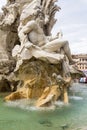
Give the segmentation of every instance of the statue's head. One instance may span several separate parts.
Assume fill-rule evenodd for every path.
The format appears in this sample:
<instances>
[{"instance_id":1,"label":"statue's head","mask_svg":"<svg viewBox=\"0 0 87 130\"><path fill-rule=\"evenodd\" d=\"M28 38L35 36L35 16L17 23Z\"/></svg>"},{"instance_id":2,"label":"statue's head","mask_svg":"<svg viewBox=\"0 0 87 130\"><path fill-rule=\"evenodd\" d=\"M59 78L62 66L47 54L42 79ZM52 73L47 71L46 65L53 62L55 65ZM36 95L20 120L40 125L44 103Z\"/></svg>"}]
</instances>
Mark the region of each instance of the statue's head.
<instances>
[{"instance_id":1,"label":"statue's head","mask_svg":"<svg viewBox=\"0 0 87 130\"><path fill-rule=\"evenodd\" d=\"M36 15L35 18L35 19L40 26L40 27L44 28L43 27L45 23L45 17L43 12L41 11L43 10L38 10Z\"/></svg>"}]
</instances>

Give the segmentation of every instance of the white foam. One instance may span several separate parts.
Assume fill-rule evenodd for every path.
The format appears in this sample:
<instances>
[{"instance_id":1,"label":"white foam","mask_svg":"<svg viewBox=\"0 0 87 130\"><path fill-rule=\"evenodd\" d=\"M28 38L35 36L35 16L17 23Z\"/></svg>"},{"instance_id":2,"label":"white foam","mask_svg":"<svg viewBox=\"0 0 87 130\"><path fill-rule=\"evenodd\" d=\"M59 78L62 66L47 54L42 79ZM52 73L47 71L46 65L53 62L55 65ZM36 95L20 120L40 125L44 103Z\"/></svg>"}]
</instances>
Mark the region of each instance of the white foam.
<instances>
[{"instance_id":1,"label":"white foam","mask_svg":"<svg viewBox=\"0 0 87 130\"><path fill-rule=\"evenodd\" d=\"M11 107L17 107L25 110L38 111L39 110L40 111L45 110L46 111L51 110L55 110L55 105L52 105L48 107L38 107L34 106L35 100L31 100L23 99L22 100L10 101L6 102L5 105Z\"/></svg>"},{"instance_id":2,"label":"white foam","mask_svg":"<svg viewBox=\"0 0 87 130\"><path fill-rule=\"evenodd\" d=\"M61 106L65 104L61 101L57 101L56 100L55 105L58 105Z\"/></svg>"},{"instance_id":3,"label":"white foam","mask_svg":"<svg viewBox=\"0 0 87 130\"><path fill-rule=\"evenodd\" d=\"M78 100L83 100L83 97L75 96L69 96L69 99Z\"/></svg>"}]
</instances>

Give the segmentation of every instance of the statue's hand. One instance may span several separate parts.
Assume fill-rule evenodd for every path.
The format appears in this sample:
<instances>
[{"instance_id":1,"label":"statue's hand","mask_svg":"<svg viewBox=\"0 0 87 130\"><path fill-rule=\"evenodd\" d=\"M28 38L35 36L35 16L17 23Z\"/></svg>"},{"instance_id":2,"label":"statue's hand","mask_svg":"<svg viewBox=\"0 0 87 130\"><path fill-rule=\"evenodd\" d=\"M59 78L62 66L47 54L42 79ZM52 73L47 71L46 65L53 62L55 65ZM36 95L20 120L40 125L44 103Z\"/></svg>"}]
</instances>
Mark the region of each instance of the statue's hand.
<instances>
[{"instance_id":1,"label":"statue's hand","mask_svg":"<svg viewBox=\"0 0 87 130\"><path fill-rule=\"evenodd\" d=\"M27 41L24 45L25 48L30 49L31 47L38 50L43 50L41 48L28 41L28 43Z\"/></svg>"},{"instance_id":2,"label":"statue's hand","mask_svg":"<svg viewBox=\"0 0 87 130\"><path fill-rule=\"evenodd\" d=\"M28 48L32 47L33 44L29 42L26 42L24 46L28 49Z\"/></svg>"}]
</instances>

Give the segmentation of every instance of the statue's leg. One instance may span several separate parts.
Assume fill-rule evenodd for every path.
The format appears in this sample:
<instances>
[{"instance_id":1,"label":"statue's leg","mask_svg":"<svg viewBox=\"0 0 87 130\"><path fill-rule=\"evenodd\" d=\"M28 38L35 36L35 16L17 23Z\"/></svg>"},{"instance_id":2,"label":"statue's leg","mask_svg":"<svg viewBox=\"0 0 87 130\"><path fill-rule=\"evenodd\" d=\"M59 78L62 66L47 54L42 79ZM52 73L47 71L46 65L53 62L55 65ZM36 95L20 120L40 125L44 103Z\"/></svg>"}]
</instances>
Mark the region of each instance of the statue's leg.
<instances>
[{"instance_id":1,"label":"statue's leg","mask_svg":"<svg viewBox=\"0 0 87 130\"><path fill-rule=\"evenodd\" d=\"M42 45L42 49L48 52L52 52L57 51L57 50L62 48L65 44L66 41L62 41L62 40L57 39L55 40L54 40L50 42L49 42L43 46Z\"/></svg>"},{"instance_id":2,"label":"statue's leg","mask_svg":"<svg viewBox=\"0 0 87 130\"><path fill-rule=\"evenodd\" d=\"M60 54L52 53L45 51L36 47L37 48L33 47L32 48L31 53L33 54L31 55L38 59L47 60L51 63L56 64L60 62L62 59L63 61L64 55Z\"/></svg>"},{"instance_id":3,"label":"statue's leg","mask_svg":"<svg viewBox=\"0 0 87 130\"><path fill-rule=\"evenodd\" d=\"M69 46L69 44L67 40L57 39L55 40L54 40L48 43L42 47L42 49L48 52L53 52L58 50L59 49L63 48L64 52L68 58L70 63L72 64L74 61L72 59L71 52Z\"/></svg>"},{"instance_id":4,"label":"statue's leg","mask_svg":"<svg viewBox=\"0 0 87 130\"><path fill-rule=\"evenodd\" d=\"M63 49L65 53L69 60L70 64L74 63L73 59L72 61L71 51L70 50L68 41L65 41L65 43L63 47Z\"/></svg>"}]
</instances>

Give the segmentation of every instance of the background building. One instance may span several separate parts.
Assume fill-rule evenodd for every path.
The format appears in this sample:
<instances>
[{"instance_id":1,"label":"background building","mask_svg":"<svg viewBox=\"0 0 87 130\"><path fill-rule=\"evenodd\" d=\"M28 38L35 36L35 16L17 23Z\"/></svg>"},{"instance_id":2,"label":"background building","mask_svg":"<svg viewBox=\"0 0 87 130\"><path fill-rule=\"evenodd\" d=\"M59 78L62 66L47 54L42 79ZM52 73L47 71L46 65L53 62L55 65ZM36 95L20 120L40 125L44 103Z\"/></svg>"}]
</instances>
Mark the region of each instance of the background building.
<instances>
[{"instance_id":1,"label":"background building","mask_svg":"<svg viewBox=\"0 0 87 130\"><path fill-rule=\"evenodd\" d=\"M77 55L73 55L71 56L75 59L78 59L78 61L75 65L79 70L83 71L86 75L87 77L87 54L81 54Z\"/></svg>"}]
</instances>

